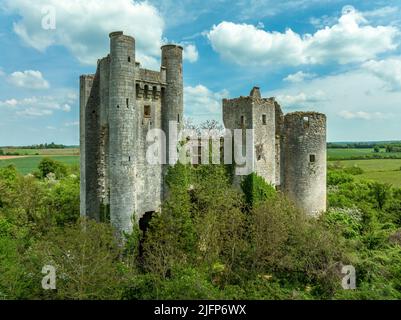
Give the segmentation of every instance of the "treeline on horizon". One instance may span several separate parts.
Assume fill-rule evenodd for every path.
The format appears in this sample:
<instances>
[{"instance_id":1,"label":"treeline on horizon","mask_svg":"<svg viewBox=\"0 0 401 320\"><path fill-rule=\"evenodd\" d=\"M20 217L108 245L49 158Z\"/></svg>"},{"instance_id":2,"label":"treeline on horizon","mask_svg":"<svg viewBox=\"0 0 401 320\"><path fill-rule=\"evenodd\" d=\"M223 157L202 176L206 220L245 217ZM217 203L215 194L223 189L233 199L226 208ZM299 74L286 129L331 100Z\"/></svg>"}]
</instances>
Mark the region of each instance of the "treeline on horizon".
<instances>
[{"instance_id":1,"label":"treeline on horizon","mask_svg":"<svg viewBox=\"0 0 401 320\"><path fill-rule=\"evenodd\" d=\"M62 144L57 144L53 142L49 143L45 143L37 144L22 146L6 146L0 147L5 149L9 148L28 149L35 149L39 150L46 149L63 149L75 147L79 147L77 146L69 146Z\"/></svg>"}]
</instances>

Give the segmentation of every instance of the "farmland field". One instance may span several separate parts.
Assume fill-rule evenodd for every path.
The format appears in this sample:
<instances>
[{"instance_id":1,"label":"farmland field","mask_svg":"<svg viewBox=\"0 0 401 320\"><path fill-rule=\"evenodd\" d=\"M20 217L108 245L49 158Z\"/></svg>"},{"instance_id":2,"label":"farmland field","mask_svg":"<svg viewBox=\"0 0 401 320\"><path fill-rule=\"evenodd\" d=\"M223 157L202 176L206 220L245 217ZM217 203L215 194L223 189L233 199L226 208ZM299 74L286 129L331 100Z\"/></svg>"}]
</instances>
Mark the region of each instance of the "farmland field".
<instances>
[{"instance_id":1,"label":"farmland field","mask_svg":"<svg viewBox=\"0 0 401 320\"><path fill-rule=\"evenodd\" d=\"M12 159L0 160L0 167L5 167L11 164L14 164L20 173L25 174L31 173L37 169L40 162L45 156L29 156L25 157L16 158ZM67 165L79 165L79 156L70 156L57 155L53 156L49 156L49 158L59 161Z\"/></svg>"},{"instance_id":2,"label":"farmland field","mask_svg":"<svg viewBox=\"0 0 401 320\"><path fill-rule=\"evenodd\" d=\"M386 153L384 149L381 149L380 153L375 153L373 149L371 148L352 149L348 148L329 148L327 151L328 161L341 160L354 159L367 158L371 158L375 157L380 158L401 158L401 153Z\"/></svg>"},{"instance_id":3,"label":"farmland field","mask_svg":"<svg viewBox=\"0 0 401 320\"><path fill-rule=\"evenodd\" d=\"M2 149L4 154L18 154L22 156L23 155L79 155L79 149L77 148L52 149L29 149L15 148L3 147L5 148L0 147L0 149Z\"/></svg>"},{"instance_id":4,"label":"farmland field","mask_svg":"<svg viewBox=\"0 0 401 320\"><path fill-rule=\"evenodd\" d=\"M356 179L365 179L377 181L383 183L387 183L391 184L395 187L401 187L401 159L371 159L367 160L356 160L334 161L330 161L329 164L337 163L345 167L350 167L357 166L363 169L364 173L360 175L355 176Z\"/></svg>"}]
</instances>

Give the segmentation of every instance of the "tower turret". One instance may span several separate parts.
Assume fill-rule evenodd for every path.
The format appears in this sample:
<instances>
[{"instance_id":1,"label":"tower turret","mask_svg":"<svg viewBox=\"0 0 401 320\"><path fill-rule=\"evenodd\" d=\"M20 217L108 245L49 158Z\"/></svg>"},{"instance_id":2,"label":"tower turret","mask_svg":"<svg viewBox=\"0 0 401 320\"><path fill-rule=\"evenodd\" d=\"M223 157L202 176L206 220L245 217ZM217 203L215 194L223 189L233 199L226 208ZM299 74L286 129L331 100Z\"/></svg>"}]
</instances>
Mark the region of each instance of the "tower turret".
<instances>
[{"instance_id":1,"label":"tower turret","mask_svg":"<svg viewBox=\"0 0 401 320\"><path fill-rule=\"evenodd\" d=\"M109 91L109 148L110 206L110 211L111 223L115 226L117 230L130 232L132 228L132 216L135 211L135 151L134 153L135 144L136 120L135 122L136 106L135 100L136 96L135 89L135 42L134 38L123 34L123 32L114 32L110 34L110 68Z\"/></svg>"},{"instance_id":2,"label":"tower turret","mask_svg":"<svg viewBox=\"0 0 401 320\"><path fill-rule=\"evenodd\" d=\"M294 112L286 115L284 119L284 140L282 145L284 154L282 158L284 162L283 183L283 190L300 208L304 209L307 214L315 216L326 210L326 115L314 112Z\"/></svg>"},{"instance_id":3,"label":"tower turret","mask_svg":"<svg viewBox=\"0 0 401 320\"><path fill-rule=\"evenodd\" d=\"M169 125L170 121L176 121L178 124L178 128L180 128L183 122L183 49L181 46L169 44L162 47L162 71L165 72L167 86L165 90L162 105L163 122L162 126L167 138L167 147L166 151L167 161L169 161L169 148L170 144L169 135Z\"/></svg>"}]
</instances>

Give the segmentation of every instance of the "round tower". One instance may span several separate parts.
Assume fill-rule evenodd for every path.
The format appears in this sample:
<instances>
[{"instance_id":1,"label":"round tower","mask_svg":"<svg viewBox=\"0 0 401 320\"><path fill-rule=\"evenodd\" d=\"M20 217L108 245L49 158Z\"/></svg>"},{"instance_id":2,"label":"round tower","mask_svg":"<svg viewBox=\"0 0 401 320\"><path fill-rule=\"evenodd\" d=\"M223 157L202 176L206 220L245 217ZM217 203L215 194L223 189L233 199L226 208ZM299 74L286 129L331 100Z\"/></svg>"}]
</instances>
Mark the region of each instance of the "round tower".
<instances>
[{"instance_id":1,"label":"round tower","mask_svg":"<svg viewBox=\"0 0 401 320\"><path fill-rule=\"evenodd\" d=\"M166 134L167 140L167 147L166 151L167 161L169 160L169 148L170 144L169 135L169 125L170 121L174 121L178 123L178 129L180 128L183 122L183 47L176 45L170 44L162 47L162 60L161 62L162 66L166 71L166 83L167 85L164 93L162 106L163 122L163 129Z\"/></svg>"},{"instance_id":2,"label":"round tower","mask_svg":"<svg viewBox=\"0 0 401 320\"><path fill-rule=\"evenodd\" d=\"M283 191L301 208L309 215L313 216L317 216L326 210L326 172L327 168L326 157L326 115L314 112L297 112L288 114L284 117L284 126L283 157L284 165L283 176Z\"/></svg>"},{"instance_id":3,"label":"round tower","mask_svg":"<svg viewBox=\"0 0 401 320\"><path fill-rule=\"evenodd\" d=\"M108 116L109 118L109 159L110 205L110 217L112 225L119 231L132 232L132 217L135 212L135 172L134 168L135 142L135 88L135 42L134 38L123 34L123 32L114 32L110 34L110 63Z\"/></svg>"}]
</instances>

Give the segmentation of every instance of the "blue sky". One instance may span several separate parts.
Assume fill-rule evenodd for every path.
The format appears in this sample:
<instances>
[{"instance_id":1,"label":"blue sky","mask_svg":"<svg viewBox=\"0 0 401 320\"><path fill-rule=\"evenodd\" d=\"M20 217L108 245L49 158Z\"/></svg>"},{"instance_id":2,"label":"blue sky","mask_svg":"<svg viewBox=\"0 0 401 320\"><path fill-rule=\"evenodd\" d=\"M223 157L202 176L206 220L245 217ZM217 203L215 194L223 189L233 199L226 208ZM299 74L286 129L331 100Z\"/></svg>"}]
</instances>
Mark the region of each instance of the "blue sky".
<instances>
[{"instance_id":1,"label":"blue sky","mask_svg":"<svg viewBox=\"0 0 401 320\"><path fill-rule=\"evenodd\" d=\"M248 94L254 85L260 86L265 97L275 96L282 105L284 111L309 110L324 112L328 117L328 141L342 141L401 140L401 0L377 1L310 0L276 1L271 0L209 1L189 1L155 0L144 2L125 0L45 0L0 0L0 110L0 145L26 145L53 141L66 144L79 144L78 116L79 112L78 91L79 74L95 72L96 61L108 52L108 32L122 30L136 38L138 60L147 68L158 69L161 44L174 41L185 47L184 79L186 116L199 121L210 119L221 120L221 98ZM55 12L55 29L43 29L42 22L49 22L47 14Z\"/></svg>"}]
</instances>

